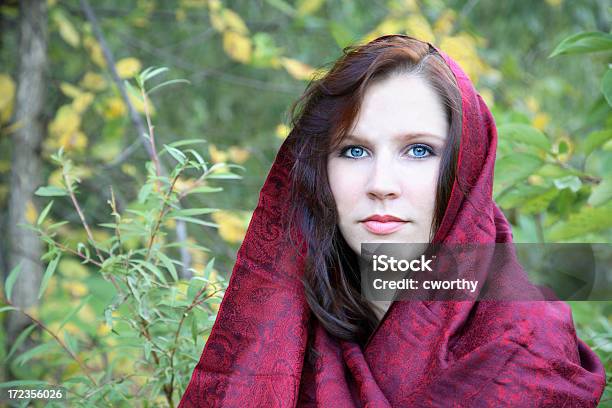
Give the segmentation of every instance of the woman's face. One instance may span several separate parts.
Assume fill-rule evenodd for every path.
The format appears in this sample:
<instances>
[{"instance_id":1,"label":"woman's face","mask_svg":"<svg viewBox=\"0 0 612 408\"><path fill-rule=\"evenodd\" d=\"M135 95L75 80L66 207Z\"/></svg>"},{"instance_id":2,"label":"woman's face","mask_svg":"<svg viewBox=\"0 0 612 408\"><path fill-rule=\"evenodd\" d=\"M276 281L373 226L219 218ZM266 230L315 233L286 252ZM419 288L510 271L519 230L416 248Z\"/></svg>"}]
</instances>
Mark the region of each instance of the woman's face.
<instances>
[{"instance_id":1,"label":"woman's face","mask_svg":"<svg viewBox=\"0 0 612 408\"><path fill-rule=\"evenodd\" d=\"M339 216L339 228L344 238L355 253L361 254L361 243L425 243L429 242L435 203L436 187L441 154L447 138L448 124L441 99L424 78L406 73L393 75L369 85L365 93L360 112L347 136L329 156L327 165L329 181Z\"/></svg>"}]
</instances>

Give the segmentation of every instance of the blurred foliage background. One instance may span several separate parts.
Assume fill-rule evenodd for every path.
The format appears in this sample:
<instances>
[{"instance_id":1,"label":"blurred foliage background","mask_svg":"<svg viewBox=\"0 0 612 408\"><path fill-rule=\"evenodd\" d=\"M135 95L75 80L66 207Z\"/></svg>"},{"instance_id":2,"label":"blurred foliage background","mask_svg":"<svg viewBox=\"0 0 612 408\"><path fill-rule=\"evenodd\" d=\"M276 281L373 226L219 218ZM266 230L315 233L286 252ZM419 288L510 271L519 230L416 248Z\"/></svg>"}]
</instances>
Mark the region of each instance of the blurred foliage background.
<instances>
[{"instance_id":1,"label":"blurred foliage background","mask_svg":"<svg viewBox=\"0 0 612 408\"><path fill-rule=\"evenodd\" d=\"M23 202L25 222L33 225L45 242L40 296L24 308L11 301L10 288L28 275L11 258L9 239L3 240L1 265L6 279L3 313L21 309L40 323L25 325L18 335L2 335L5 381L44 381L74 390L74 404L95 401L116 405L176 406L205 342L223 292L210 292L201 285L226 284L265 177L288 130L287 109L318 70L326 70L348 44L364 42L384 34L403 33L437 44L463 67L495 115L499 136L494 197L511 222L516 242L612 242L612 97L610 8L606 0L503 2L468 0L242 0L100 0L96 2L47 0L48 41L42 116L44 137L34 159L42 162L37 194ZM4 229L10 222L11 169L16 156L15 139L20 125L14 114L19 77L19 2L11 1L0 4L0 213ZM599 355L610 373L612 302L572 302L577 332ZM190 83L170 83L150 94L139 91L138 76L146 67L169 67L150 79L149 91L164 80L185 79ZM240 165L205 180L197 178L214 164ZM152 121L158 160L145 147L153 139L147 121ZM147 135L141 136L128 106L135 108ZM123 97L113 72L131 85ZM612 394L608 389L600 405L611 404ZM208 293L208 302L198 303L198 296ZM113 70L104 51L110 53L115 62ZM149 224L159 214L160 226ZM164 341L146 341L147 334ZM170 170L158 173L157 164ZM101 251L97 266L92 260Z\"/></svg>"}]
</instances>

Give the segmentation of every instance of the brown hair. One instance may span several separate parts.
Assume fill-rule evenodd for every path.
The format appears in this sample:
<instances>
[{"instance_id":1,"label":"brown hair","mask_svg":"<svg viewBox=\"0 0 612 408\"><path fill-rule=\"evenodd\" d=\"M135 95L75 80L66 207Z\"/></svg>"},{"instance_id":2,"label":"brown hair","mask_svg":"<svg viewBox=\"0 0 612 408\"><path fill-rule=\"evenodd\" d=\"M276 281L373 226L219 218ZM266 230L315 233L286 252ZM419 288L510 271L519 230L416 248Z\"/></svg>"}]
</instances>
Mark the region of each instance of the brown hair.
<instances>
[{"instance_id":1,"label":"brown hair","mask_svg":"<svg viewBox=\"0 0 612 408\"><path fill-rule=\"evenodd\" d=\"M321 77L311 81L302 97L291 106L292 129L287 140L295 161L291 172L292 182L291 196L292 210L289 222L296 223L306 242L307 248L306 263L303 280L307 301L312 312L329 333L339 338L364 344L376 327L378 320L370 303L360 294L360 276L357 260L337 227L337 211L327 177L327 156L341 142L356 118L367 86L396 73L408 73L423 77L440 97L444 105L449 127L449 134L441 158L430 242L443 219L455 177L461 132L461 95L454 76L442 57L431 45L411 37L395 35L381 37L364 45L347 47L331 69Z\"/></svg>"}]
</instances>

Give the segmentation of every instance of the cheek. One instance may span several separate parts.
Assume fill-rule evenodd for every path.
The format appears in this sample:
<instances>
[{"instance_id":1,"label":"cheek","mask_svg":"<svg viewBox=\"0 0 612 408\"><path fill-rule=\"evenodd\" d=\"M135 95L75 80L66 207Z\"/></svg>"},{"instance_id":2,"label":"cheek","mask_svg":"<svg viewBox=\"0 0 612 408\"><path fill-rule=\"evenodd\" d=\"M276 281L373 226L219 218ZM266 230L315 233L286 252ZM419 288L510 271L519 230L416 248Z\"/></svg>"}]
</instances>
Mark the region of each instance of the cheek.
<instances>
[{"instance_id":1,"label":"cheek","mask_svg":"<svg viewBox=\"0 0 612 408\"><path fill-rule=\"evenodd\" d=\"M341 222L351 214L353 208L357 202L357 198L363 193L362 189L364 184L360 177L360 173L356 167L351 168L347 168L346 163L338 160L332 160L328 162L328 179L329 183L339 216Z\"/></svg>"},{"instance_id":2,"label":"cheek","mask_svg":"<svg viewBox=\"0 0 612 408\"><path fill-rule=\"evenodd\" d=\"M405 194L414 207L419 213L420 217L431 219L435 208L435 198L437 190L437 179L439 171L439 160L433 160L426 164L421 164L417 167L407 170L404 178L405 181L403 190Z\"/></svg>"}]
</instances>

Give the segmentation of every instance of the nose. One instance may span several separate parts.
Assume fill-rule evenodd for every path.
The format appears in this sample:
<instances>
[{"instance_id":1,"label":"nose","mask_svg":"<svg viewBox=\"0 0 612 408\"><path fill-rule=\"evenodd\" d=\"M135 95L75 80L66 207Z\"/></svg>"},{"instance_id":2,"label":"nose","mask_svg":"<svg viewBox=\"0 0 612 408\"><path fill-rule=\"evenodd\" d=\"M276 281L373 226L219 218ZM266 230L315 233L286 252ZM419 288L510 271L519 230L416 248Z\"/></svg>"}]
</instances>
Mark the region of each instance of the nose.
<instances>
[{"instance_id":1,"label":"nose","mask_svg":"<svg viewBox=\"0 0 612 408\"><path fill-rule=\"evenodd\" d=\"M366 187L366 191L369 198L376 200L394 199L399 197L401 194L401 189L400 182L398 179L398 172L394 170L393 159L381 157L377 157L373 162Z\"/></svg>"}]
</instances>

